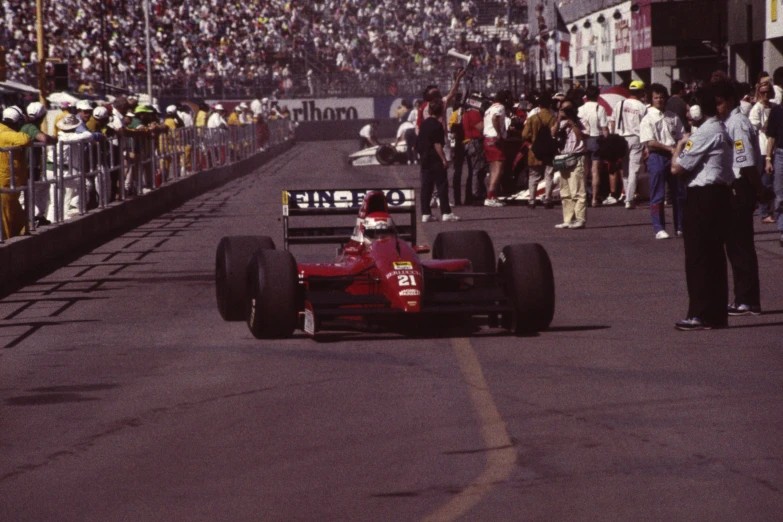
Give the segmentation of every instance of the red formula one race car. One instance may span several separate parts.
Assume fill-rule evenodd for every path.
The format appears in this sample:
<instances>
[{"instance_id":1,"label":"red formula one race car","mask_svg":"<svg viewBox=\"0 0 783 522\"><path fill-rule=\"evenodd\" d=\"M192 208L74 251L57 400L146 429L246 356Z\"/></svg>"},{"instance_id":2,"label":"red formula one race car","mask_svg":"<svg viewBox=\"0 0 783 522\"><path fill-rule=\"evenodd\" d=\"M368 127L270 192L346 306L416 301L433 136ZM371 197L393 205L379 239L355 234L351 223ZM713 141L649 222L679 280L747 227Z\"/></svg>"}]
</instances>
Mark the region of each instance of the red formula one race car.
<instances>
[{"instance_id":1,"label":"red formula one race car","mask_svg":"<svg viewBox=\"0 0 783 522\"><path fill-rule=\"evenodd\" d=\"M256 338L286 338L300 328L312 336L324 330L371 329L415 334L433 325L480 324L473 317L486 317L488 326L501 326L521 335L547 329L553 319L555 302L552 266L544 248L538 244L520 244L505 246L497 259L491 239L485 231L452 231L439 233L434 241L431 260L419 256L430 251L429 247L416 245L416 217L415 194L412 189L382 190L304 190L283 192L284 250L276 250L271 237L242 236L224 237L218 245L216 259L216 292L219 312L226 321L245 320ZM298 263L288 249L291 245L340 243L336 258L327 263ZM335 216L354 215L358 212L355 227L327 226L327 222ZM291 220L308 218L317 222L312 226L290 226ZM393 214L407 216L409 223L397 226L392 219Z\"/></svg>"}]
</instances>

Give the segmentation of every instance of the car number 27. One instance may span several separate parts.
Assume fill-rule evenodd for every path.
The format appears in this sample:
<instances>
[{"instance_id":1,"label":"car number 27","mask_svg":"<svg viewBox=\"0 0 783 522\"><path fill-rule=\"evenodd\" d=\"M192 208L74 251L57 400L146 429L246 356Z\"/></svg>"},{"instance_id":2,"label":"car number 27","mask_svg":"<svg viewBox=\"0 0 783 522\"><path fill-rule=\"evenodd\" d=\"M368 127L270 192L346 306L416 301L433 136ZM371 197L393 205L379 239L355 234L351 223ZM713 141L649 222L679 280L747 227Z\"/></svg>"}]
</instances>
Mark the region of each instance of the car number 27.
<instances>
[{"instance_id":1,"label":"car number 27","mask_svg":"<svg viewBox=\"0 0 783 522\"><path fill-rule=\"evenodd\" d=\"M415 277L412 275L397 275L398 279L398 286L402 287L413 286L417 286Z\"/></svg>"}]
</instances>

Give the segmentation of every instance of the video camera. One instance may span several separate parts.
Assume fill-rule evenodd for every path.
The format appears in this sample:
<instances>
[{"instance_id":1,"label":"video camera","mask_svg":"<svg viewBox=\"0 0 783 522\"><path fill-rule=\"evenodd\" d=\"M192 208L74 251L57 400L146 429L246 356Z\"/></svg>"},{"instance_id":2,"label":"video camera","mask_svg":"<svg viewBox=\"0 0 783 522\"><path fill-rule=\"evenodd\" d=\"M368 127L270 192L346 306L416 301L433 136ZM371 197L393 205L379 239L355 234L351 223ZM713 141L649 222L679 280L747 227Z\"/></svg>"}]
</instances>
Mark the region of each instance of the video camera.
<instances>
[{"instance_id":1,"label":"video camera","mask_svg":"<svg viewBox=\"0 0 783 522\"><path fill-rule=\"evenodd\" d=\"M473 109L478 110L483 115L492 104L492 99L479 92L473 92L468 94L463 101L463 106L464 110Z\"/></svg>"}]
</instances>

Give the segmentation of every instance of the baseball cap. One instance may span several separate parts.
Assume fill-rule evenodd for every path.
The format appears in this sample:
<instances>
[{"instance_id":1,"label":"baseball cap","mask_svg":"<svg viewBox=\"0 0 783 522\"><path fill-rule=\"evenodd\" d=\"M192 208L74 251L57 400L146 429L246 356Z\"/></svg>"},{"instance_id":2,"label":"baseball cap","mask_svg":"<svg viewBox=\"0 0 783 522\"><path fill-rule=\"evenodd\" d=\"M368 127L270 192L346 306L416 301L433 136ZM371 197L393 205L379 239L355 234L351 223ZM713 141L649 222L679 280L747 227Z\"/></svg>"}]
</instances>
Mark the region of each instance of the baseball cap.
<instances>
[{"instance_id":1,"label":"baseball cap","mask_svg":"<svg viewBox=\"0 0 783 522\"><path fill-rule=\"evenodd\" d=\"M629 88L631 90L641 90L645 88L645 85L643 81L639 80L635 80L630 83Z\"/></svg>"},{"instance_id":2,"label":"baseball cap","mask_svg":"<svg viewBox=\"0 0 783 522\"><path fill-rule=\"evenodd\" d=\"M24 120L24 116L20 108L15 106L11 106L3 110L2 115L3 120L9 120L17 123Z\"/></svg>"},{"instance_id":3,"label":"baseball cap","mask_svg":"<svg viewBox=\"0 0 783 522\"><path fill-rule=\"evenodd\" d=\"M166 114L175 114L177 111L177 106L172 104L166 107Z\"/></svg>"},{"instance_id":4,"label":"baseball cap","mask_svg":"<svg viewBox=\"0 0 783 522\"><path fill-rule=\"evenodd\" d=\"M223 111L225 110L222 104L216 104L213 108L214 111Z\"/></svg>"},{"instance_id":5,"label":"baseball cap","mask_svg":"<svg viewBox=\"0 0 783 522\"><path fill-rule=\"evenodd\" d=\"M97 120L101 120L108 119L109 114L107 109L104 107L98 107L94 109L93 113L93 117Z\"/></svg>"},{"instance_id":6,"label":"baseball cap","mask_svg":"<svg viewBox=\"0 0 783 522\"><path fill-rule=\"evenodd\" d=\"M94 109L93 108L89 101L85 100L80 100L76 105L76 109L79 111L91 111Z\"/></svg>"},{"instance_id":7,"label":"baseball cap","mask_svg":"<svg viewBox=\"0 0 783 522\"><path fill-rule=\"evenodd\" d=\"M238 108L244 110L248 108L247 104L243 102L238 105Z\"/></svg>"},{"instance_id":8,"label":"baseball cap","mask_svg":"<svg viewBox=\"0 0 783 522\"><path fill-rule=\"evenodd\" d=\"M27 116L33 119L37 119L46 114L46 110L42 103L38 102L32 102L27 106L26 110Z\"/></svg>"}]
</instances>

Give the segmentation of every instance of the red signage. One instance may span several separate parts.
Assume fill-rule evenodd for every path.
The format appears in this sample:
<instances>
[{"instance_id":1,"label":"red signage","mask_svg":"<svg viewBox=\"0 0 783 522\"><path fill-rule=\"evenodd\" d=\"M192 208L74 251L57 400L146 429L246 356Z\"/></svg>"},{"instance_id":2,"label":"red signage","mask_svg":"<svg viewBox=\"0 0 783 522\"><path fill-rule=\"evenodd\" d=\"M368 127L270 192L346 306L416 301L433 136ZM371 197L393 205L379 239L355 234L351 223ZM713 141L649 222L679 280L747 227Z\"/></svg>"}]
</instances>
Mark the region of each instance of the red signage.
<instances>
[{"instance_id":1,"label":"red signage","mask_svg":"<svg viewBox=\"0 0 783 522\"><path fill-rule=\"evenodd\" d=\"M639 11L632 14L632 63L633 69L642 69L652 67L652 39L651 16L651 0L638 0Z\"/></svg>"}]
</instances>

